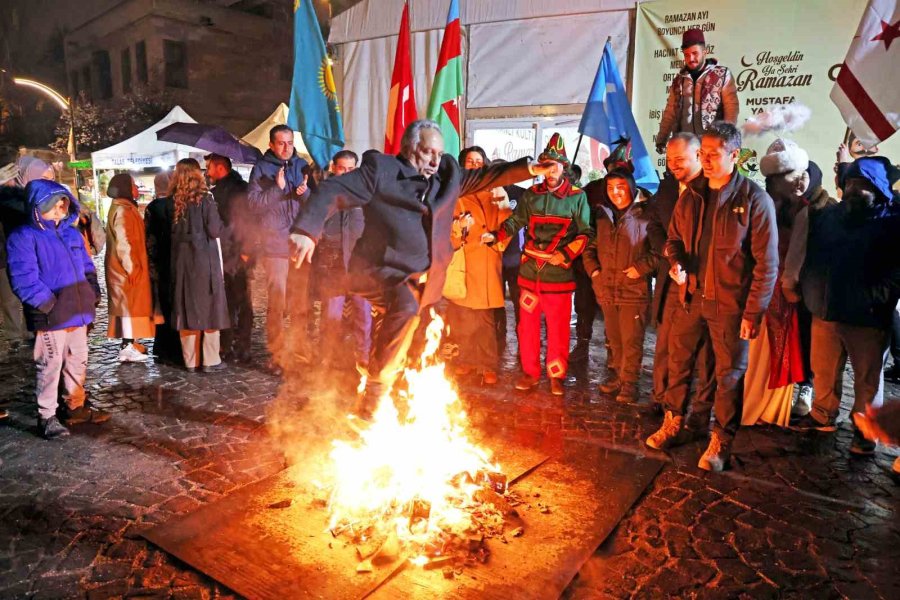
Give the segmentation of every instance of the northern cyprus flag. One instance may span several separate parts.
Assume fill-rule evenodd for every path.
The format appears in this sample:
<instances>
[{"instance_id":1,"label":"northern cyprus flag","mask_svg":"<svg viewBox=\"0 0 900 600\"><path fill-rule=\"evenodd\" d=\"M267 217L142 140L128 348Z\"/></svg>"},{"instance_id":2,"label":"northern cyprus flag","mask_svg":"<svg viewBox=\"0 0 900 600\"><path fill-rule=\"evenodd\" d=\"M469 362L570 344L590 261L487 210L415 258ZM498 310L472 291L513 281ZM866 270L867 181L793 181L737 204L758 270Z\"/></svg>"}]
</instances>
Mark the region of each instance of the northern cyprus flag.
<instances>
[{"instance_id":1,"label":"northern cyprus flag","mask_svg":"<svg viewBox=\"0 0 900 600\"><path fill-rule=\"evenodd\" d=\"M900 126L900 39L900 4L895 0L870 0L838 75L830 96L839 109L848 127L867 148L891 137Z\"/></svg>"},{"instance_id":2,"label":"northern cyprus flag","mask_svg":"<svg viewBox=\"0 0 900 600\"><path fill-rule=\"evenodd\" d=\"M440 125L444 140L445 152L456 158L461 148L460 105L463 89L461 45L461 33L458 0L451 0L447 23L442 41L436 72L426 115Z\"/></svg>"}]
</instances>

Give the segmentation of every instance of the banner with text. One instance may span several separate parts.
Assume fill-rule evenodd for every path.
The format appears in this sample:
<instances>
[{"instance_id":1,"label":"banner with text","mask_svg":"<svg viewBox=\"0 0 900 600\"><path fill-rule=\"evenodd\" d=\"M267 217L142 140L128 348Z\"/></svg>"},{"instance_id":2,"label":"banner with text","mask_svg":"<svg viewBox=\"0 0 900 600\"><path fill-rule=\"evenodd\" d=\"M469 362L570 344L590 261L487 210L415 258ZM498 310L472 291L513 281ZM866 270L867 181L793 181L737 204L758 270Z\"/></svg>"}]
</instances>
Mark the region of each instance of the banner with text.
<instances>
[{"instance_id":1,"label":"banner with text","mask_svg":"<svg viewBox=\"0 0 900 600\"><path fill-rule=\"evenodd\" d=\"M834 190L832 170L838 145L846 141L848 132L840 113L829 97L837 72L850 44L867 0L807 0L802 3L790 3L783 0L755 0L751 2L698 2L694 0L657 0L639 4L635 40L633 111L648 148L655 148L655 138L671 81L682 67L681 38L686 29L697 27L704 31L711 57L730 69L736 81L740 103L738 126L754 114L785 104L798 103L808 106L813 114L801 130L785 135L798 143L824 171L826 189ZM742 166L761 182L756 164L776 135L766 134L759 137L745 136ZM895 137L879 147L879 153L900 161L900 140ZM657 156L657 169L665 169L665 156Z\"/></svg>"}]
</instances>

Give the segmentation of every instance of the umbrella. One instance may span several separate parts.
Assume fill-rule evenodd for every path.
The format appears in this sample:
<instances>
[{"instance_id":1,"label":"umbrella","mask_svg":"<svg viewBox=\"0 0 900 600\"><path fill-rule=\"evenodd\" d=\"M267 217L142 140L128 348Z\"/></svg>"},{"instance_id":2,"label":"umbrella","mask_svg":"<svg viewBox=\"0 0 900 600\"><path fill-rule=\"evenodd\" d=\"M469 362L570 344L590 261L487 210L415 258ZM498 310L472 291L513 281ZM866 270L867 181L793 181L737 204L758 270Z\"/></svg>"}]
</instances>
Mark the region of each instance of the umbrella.
<instances>
[{"instance_id":1,"label":"umbrella","mask_svg":"<svg viewBox=\"0 0 900 600\"><path fill-rule=\"evenodd\" d=\"M255 164L262 156L258 149L239 139L223 128L218 126L194 123L176 122L156 132L159 140L191 146L230 158L234 162L240 164Z\"/></svg>"}]
</instances>

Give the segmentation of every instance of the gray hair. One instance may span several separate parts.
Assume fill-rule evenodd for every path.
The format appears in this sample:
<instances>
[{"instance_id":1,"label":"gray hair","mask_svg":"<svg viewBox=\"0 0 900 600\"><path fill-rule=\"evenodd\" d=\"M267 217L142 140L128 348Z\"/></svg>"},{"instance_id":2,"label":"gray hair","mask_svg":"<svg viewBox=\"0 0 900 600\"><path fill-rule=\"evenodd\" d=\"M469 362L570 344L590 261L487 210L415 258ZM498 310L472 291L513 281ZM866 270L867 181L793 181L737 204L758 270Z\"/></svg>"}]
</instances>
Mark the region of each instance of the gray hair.
<instances>
[{"instance_id":1,"label":"gray hair","mask_svg":"<svg viewBox=\"0 0 900 600\"><path fill-rule=\"evenodd\" d=\"M671 144L675 141L682 141L690 148L699 148L701 144L699 137L693 133L689 132L677 132L668 140L667 144Z\"/></svg>"},{"instance_id":2,"label":"gray hair","mask_svg":"<svg viewBox=\"0 0 900 600\"><path fill-rule=\"evenodd\" d=\"M440 135L441 131L440 127L435 121L428 119L419 119L411 123L405 130L402 136L400 154L403 156L410 156L418 145L420 141L422 131L428 129L436 130Z\"/></svg>"}]
</instances>

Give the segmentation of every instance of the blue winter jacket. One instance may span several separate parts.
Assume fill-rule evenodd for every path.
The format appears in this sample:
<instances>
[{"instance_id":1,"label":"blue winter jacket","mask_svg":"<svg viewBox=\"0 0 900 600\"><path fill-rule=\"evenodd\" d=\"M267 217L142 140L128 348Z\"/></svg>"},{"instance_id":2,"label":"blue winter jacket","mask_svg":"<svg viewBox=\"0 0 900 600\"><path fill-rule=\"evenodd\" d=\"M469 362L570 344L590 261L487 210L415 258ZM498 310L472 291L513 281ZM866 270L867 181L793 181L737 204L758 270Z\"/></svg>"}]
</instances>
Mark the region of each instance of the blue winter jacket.
<instances>
[{"instance_id":1,"label":"blue winter jacket","mask_svg":"<svg viewBox=\"0 0 900 600\"><path fill-rule=\"evenodd\" d=\"M79 214L79 204L65 187L55 182L40 179L30 182L25 189L30 222L15 228L7 239L8 269L13 291L23 303L28 329L32 331L50 331L87 325L93 322L95 315L95 306L101 297L95 267L86 250L85 243L78 230L72 226ZM69 215L57 225L42 218L38 206L53 194L65 194L70 198Z\"/></svg>"},{"instance_id":2,"label":"blue winter jacket","mask_svg":"<svg viewBox=\"0 0 900 600\"><path fill-rule=\"evenodd\" d=\"M289 256L289 240L290 228L301 207L310 196L310 188L300 197L295 192L296 188L303 183L304 175L308 165L306 161L295 154L289 161L282 161L271 150L267 150L263 157L255 165L250 175L248 187L248 202L253 215L247 217L255 219L257 226L257 235L260 242L260 250L263 256L285 258ZM286 164L285 172L286 185L284 190L280 189L275 181L278 172ZM312 188L313 183L311 177L306 184Z\"/></svg>"}]
</instances>

